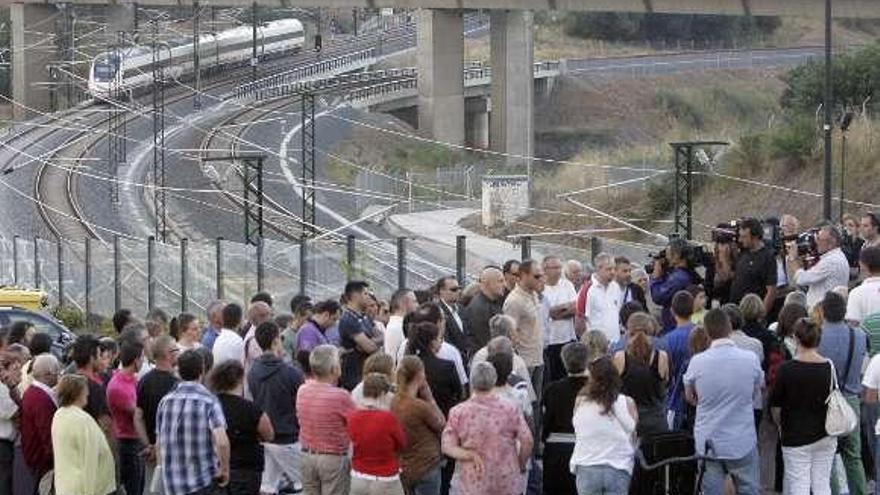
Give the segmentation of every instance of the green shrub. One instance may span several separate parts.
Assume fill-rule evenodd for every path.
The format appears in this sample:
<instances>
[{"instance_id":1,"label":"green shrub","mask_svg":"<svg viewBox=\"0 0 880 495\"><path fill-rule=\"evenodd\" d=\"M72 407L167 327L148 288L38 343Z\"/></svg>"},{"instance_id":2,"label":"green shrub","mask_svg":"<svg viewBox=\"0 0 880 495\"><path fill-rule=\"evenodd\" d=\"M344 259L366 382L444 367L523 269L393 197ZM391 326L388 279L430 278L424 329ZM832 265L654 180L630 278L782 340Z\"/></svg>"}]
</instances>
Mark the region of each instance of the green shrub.
<instances>
[{"instance_id":1,"label":"green shrub","mask_svg":"<svg viewBox=\"0 0 880 495\"><path fill-rule=\"evenodd\" d=\"M725 157L725 161L730 164L733 169L744 172L751 173L757 172L761 166L765 164L767 159L767 139L765 135L757 134L743 135Z\"/></svg>"},{"instance_id":2,"label":"green shrub","mask_svg":"<svg viewBox=\"0 0 880 495\"><path fill-rule=\"evenodd\" d=\"M806 117L800 117L791 120L772 133L770 139L770 149L772 158L784 160L793 165L803 166L813 154L816 144L817 130L811 119Z\"/></svg>"},{"instance_id":3,"label":"green shrub","mask_svg":"<svg viewBox=\"0 0 880 495\"><path fill-rule=\"evenodd\" d=\"M679 93L666 90L659 90L655 96L655 103L665 114L676 119L682 124L691 128L699 129L703 127L704 121L701 111L697 106Z\"/></svg>"},{"instance_id":4,"label":"green shrub","mask_svg":"<svg viewBox=\"0 0 880 495\"><path fill-rule=\"evenodd\" d=\"M875 96L880 88L880 44L875 43L856 52L836 55L833 62L833 100L832 107L837 113L844 109L860 108L866 101L870 108L876 105ZM781 98L781 103L784 108L799 112L807 112L814 113L824 101L825 62L813 61L789 71L783 78L786 86Z\"/></svg>"},{"instance_id":5,"label":"green shrub","mask_svg":"<svg viewBox=\"0 0 880 495\"><path fill-rule=\"evenodd\" d=\"M80 331L86 328L86 321L84 313L78 309L70 306L57 306L52 309L51 314L65 326L72 331Z\"/></svg>"}]
</instances>

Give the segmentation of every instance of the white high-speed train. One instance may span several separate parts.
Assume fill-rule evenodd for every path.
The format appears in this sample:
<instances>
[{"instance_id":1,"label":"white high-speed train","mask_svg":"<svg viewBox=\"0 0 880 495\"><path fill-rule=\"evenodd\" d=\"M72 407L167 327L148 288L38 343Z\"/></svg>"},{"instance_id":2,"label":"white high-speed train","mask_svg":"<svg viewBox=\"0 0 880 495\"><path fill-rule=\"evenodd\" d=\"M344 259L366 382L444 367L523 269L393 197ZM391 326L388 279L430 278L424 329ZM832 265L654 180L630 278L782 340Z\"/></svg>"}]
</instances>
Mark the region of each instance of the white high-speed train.
<instances>
[{"instance_id":1,"label":"white high-speed train","mask_svg":"<svg viewBox=\"0 0 880 495\"><path fill-rule=\"evenodd\" d=\"M133 46L99 54L92 62L89 73L88 88L90 94L97 99L107 99L111 97L111 90L130 97L138 89L153 85L153 55L151 46ZM217 66L248 63L252 56L253 34L251 26L242 26L213 34L204 34L199 37L200 67L204 70ZM296 19L283 19L264 24L257 29L257 53L260 60L301 49L305 41L305 35L302 23ZM191 38L163 43L157 47L159 60L163 67L166 80L179 78L193 73L193 44Z\"/></svg>"}]
</instances>

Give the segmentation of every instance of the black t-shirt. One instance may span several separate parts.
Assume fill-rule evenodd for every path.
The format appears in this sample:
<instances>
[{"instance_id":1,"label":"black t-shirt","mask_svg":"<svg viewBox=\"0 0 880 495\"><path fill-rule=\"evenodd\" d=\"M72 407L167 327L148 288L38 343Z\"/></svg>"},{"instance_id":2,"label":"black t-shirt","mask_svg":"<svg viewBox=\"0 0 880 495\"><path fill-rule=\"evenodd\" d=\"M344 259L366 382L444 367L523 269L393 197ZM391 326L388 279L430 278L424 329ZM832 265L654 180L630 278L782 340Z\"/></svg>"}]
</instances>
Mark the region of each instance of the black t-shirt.
<instances>
[{"instance_id":1,"label":"black t-shirt","mask_svg":"<svg viewBox=\"0 0 880 495\"><path fill-rule=\"evenodd\" d=\"M106 388L100 383L96 382L84 375L87 380L89 392L87 403L84 409L93 419L97 420L102 417L109 417L110 414L106 398Z\"/></svg>"},{"instance_id":2,"label":"black t-shirt","mask_svg":"<svg viewBox=\"0 0 880 495\"><path fill-rule=\"evenodd\" d=\"M227 434L231 444L230 463L230 469L245 469L262 471L264 466L264 452L258 436L258 425L263 412L252 402L241 397L227 394L219 394L218 398L221 404L227 424Z\"/></svg>"},{"instance_id":3,"label":"black t-shirt","mask_svg":"<svg viewBox=\"0 0 880 495\"><path fill-rule=\"evenodd\" d=\"M730 302L738 304L744 296L750 293L756 294L763 298L766 294L768 286L776 286L778 273L775 254L769 247L765 246L756 251L742 251L737 259L733 281L730 290Z\"/></svg>"},{"instance_id":4,"label":"black t-shirt","mask_svg":"<svg viewBox=\"0 0 880 495\"><path fill-rule=\"evenodd\" d=\"M771 407L781 407L782 446L787 447L795 447L807 445L826 437L825 422L827 409L826 402L830 388L831 368L827 362L819 363L810 363L793 360L782 364L779 368L769 402Z\"/></svg>"},{"instance_id":5,"label":"black t-shirt","mask_svg":"<svg viewBox=\"0 0 880 495\"><path fill-rule=\"evenodd\" d=\"M156 440L156 416L160 402L174 387L178 381L177 377L172 373L154 368L141 378L138 384L137 391L137 407L143 411L145 425L147 430L147 434L151 444L155 444Z\"/></svg>"},{"instance_id":6,"label":"black t-shirt","mask_svg":"<svg viewBox=\"0 0 880 495\"><path fill-rule=\"evenodd\" d=\"M368 355L359 349L354 337L362 333L368 337L372 337L371 332L366 323L366 317L349 309L345 309L339 321L338 327L340 338L340 346L344 349L341 357L342 365L342 376L340 380L340 385L350 391L354 389L361 379L363 365Z\"/></svg>"}]
</instances>

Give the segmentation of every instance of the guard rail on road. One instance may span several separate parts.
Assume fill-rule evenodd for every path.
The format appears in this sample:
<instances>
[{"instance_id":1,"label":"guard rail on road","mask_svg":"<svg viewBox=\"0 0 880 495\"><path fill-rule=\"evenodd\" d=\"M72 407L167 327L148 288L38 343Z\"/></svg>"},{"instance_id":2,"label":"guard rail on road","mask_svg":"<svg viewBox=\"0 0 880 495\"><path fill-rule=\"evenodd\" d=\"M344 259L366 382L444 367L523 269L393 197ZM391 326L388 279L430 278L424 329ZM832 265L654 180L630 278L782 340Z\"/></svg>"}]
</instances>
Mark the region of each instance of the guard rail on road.
<instances>
[{"instance_id":1,"label":"guard rail on road","mask_svg":"<svg viewBox=\"0 0 880 495\"><path fill-rule=\"evenodd\" d=\"M261 100L293 95L308 92L314 93L332 91L343 91L350 88L363 86L371 83L415 77L415 70L411 68L401 68L359 73L352 73L342 74L332 77L299 81L278 86L273 86L257 90L253 97L257 100Z\"/></svg>"},{"instance_id":2,"label":"guard rail on road","mask_svg":"<svg viewBox=\"0 0 880 495\"><path fill-rule=\"evenodd\" d=\"M348 54L321 61L269 76L256 81L238 86L234 92L235 98L242 98L253 96L258 92L283 85L296 83L343 71L350 71L362 67L366 67L375 63L375 48L369 48Z\"/></svg>"}]
</instances>

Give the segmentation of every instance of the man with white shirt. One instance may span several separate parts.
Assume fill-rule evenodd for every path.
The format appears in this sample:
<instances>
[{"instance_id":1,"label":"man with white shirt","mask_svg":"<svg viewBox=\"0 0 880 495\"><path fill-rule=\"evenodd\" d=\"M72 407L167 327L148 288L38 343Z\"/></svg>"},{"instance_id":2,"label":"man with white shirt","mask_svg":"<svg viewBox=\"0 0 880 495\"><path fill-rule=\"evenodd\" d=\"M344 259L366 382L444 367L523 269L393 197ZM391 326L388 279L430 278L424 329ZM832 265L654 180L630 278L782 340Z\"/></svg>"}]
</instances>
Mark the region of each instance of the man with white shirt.
<instances>
[{"instance_id":1,"label":"man with white shirt","mask_svg":"<svg viewBox=\"0 0 880 495\"><path fill-rule=\"evenodd\" d=\"M621 305L622 290L615 280L615 264L614 259L610 254L601 253L595 258L596 272L592 275L591 284L587 296L586 307L584 316L587 330L601 330L606 336L610 344L614 344L620 337L619 313Z\"/></svg>"},{"instance_id":2,"label":"man with white shirt","mask_svg":"<svg viewBox=\"0 0 880 495\"><path fill-rule=\"evenodd\" d=\"M244 364L244 341L237 331L241 324L243 313L242 307L234 303L230 303L223 308L223 327L214 344L212 351L214 363L216 365L227 360L236 360Z\"/></svg>"},{"instance_id":3,"label":"man with white shirt","mask_svg":"<svg viewBox=\"0 0 880 495\"><path fill-rule=\"evenodd\" d=\"M396 359L399 350L405 338L405 332L403 326L404 319L406 315L414 311L418 307L418 303L415 294L412 290L403 288L396 291L392 296L390 300L390 304L391 314L386 328L384 344L384 353Z\"/></svg>"},{"instance_id":4,"label":"man with white shirt","mask_svg":"<svg viewBox=\"0 0 880 495\"><path fill-rule=\"evenodd\" d=\"M550 381L555 381L567 375L561 357L561 350L564 345L576 339L574 321L577 293L572 283L562 276L563 264L559 257L550 255L544 258L542 264L545 275L545 286L542 294L549 306L549 321L547 325L545 355L545 361Z\"/></svg>"},{"instance_id":5,"label":"man with white shirt","mask_svg":"<svg viewBox=\"0 0 880 495\"><path fill-rule=\"evenodd\" d=\"M853 325L861 326L870 337L872 354L877 354L880 349L880 247L868 247L861 250L859 259L861 271L866 277L859 286L850 291L845 319Z\"/></svg>"},{"instance_id":6,"label":"man with white shirt","mask_svg":"<svg viewBox=\"0 0 880 495\"><path fill-rule=\"evenodd\" d=\"M429 322L437 325L440 330L441 345L436 354L438 358L450 361L454 364L461 386L468 384L468 379L461 354L456 347L445 341L443 331L446 327L442 324L445 318L439 304L432 302L427 302L422 304L410 315L409 326L424 322ZM408 345L408 340L404 339L398 350L395 361L399 363L406 354Z\"/></svg>"},{"instance_id":7,"label":"man with white shirt","mask_svg":"<svg viewBox=\"0 0 880 495\"><path fill-rule=\"evenodd\" d=\"M820 259L814 266L805 270L800 259L795 256L789 262L795 271L793 279L796 285L807 287L807 306L810 311L822 301L826 293L839 286L847 287L849 279L849 263L841 248L842 237L840 231L833 225L827 224L820 227L816 237L816 244Z\"/></svg>"}]
</instances>

